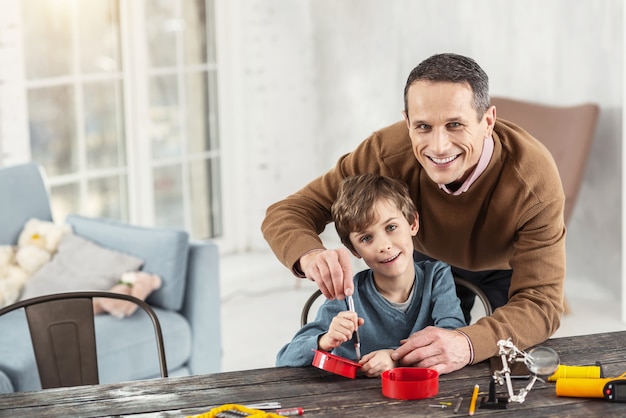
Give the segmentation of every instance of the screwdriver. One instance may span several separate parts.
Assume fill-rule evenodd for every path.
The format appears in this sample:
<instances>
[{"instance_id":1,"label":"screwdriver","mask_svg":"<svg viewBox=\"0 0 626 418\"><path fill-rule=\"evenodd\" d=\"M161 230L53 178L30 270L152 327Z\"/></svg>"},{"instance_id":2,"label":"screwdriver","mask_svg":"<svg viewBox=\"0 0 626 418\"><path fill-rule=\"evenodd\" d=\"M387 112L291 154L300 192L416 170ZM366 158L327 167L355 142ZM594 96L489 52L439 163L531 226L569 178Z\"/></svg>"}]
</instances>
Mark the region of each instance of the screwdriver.
<instances>
[{"instance_id":1,"label":"screwdriver","mask_svg":"<svg viewBox=\"0 0 626 418\"><path fill-rule=\"evenodd\" d=\"M357 360L361 360L360 343L360 337L359 335L358 328L355 332L355 341L354 345L356 353ZM348 305L350 311L356 313L352 296L346 296Z\"/></svg>"}]
</instances>

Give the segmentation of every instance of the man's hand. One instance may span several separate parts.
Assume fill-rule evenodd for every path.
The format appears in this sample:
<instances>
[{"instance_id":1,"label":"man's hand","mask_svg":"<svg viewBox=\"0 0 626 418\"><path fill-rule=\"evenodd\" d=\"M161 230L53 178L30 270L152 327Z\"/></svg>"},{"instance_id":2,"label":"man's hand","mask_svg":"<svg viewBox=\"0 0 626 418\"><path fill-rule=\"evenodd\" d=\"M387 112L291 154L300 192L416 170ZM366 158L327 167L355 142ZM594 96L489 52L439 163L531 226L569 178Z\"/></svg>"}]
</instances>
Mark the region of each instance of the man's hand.
<instances>
[{"instance_id":1,"label":"man's hand","mask_svg":"<svg viewBox=\"0 0 626 418\"><path fill-rule=\"evenodd\" d=\"M381 375L385 371L396 367L396 362L390 357L394 351L390 349L384 349L371 352L364 356L359 363L362 365L361 370L369 377L376 377Z\"/></svg>"},{"instance_id":2,"label":"man's hand","mask_svg":"<svg viewBox=\"0 0 626 418\"><path fill-rule=\"evenodd\" d=\"M300 267L307 278L316 282L319 288L327 299L332 299L336 298L342 300L347 295L352 295L353 291L353 283L352 270L349 251L343 248L332 250L320 250L311 252L301 257L300 262Z\"/></svg>"},{"instance_id":3,"label":"man's hand","mask_svg":"<svg viewBox=\"0 0 626 418\"><path fill-rule=\"evenodd\" d=\"M363 318L358 318L356 312L346 311L341 311L333 319L330 325L327 333L322 335L318 340L318 348L325 351L330 351L352 338L353 334L361 324L365 323Z\"/></svg>"},{"instance_id":4,"label":"man's hand","mask_svg":"<svg viewBox=\"0 0 626 418\"><path fill-rule=\"evenodd\" d=\"M455 331L430 326L411 335L408 339L401 342L402 344L392 355L392 359L405 366L421 367L434 369L441 374L449 373L461 369L469 363L470 359L470 348L467 339L460 333Z\"/></svg>"}]
</instances>

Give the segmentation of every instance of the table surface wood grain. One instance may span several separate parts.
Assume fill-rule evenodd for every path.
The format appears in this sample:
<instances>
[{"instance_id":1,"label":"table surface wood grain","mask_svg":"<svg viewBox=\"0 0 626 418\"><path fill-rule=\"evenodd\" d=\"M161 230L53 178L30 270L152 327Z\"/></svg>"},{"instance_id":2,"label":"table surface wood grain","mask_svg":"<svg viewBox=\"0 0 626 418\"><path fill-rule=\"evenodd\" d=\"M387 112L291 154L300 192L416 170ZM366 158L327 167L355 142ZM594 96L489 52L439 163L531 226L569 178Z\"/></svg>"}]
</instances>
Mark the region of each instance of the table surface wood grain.
<instances>
[{"instance_id":1,"label":"table surface wood grain","mask_svg":"<svg viewBox=\"0 0 626 418\"><path fill-rule=\"evenodd\" d=\"M102 417L183 417L203 413L216 406L228 403L248 404L273 401L280 402L283 408L303 407L306 417L408 417L422 416L449 417L467 416L472 390L475 384L480 384L479 399L488 395L490 376L488 361L440 377L438 395L430 399L407 401L389 399L382 395L380 379L357 375L356 380L337 376L313 367L295 368L271 368L100 385L53 389L0 395L0 417ZM523 403L509 403L506 409L500 410L477 408L476 415L540 417L555 416L563 417L614 416L626 416L626 403L613 403L598 399L557 397L555 393L555 383L537 381ZM551 339L540 345L551 347L559 353L562 365L591 365L601 361L606 377L615 377L626 371L626 331ZM462 396L463 400L459 413L455 414L452 406L442 409L428 406L442 401L455 403ZM515 392L526 385L528 380L513 380ZM506 386L496 386L499 397L506 395Z\"/></svg>"}]
</instances>

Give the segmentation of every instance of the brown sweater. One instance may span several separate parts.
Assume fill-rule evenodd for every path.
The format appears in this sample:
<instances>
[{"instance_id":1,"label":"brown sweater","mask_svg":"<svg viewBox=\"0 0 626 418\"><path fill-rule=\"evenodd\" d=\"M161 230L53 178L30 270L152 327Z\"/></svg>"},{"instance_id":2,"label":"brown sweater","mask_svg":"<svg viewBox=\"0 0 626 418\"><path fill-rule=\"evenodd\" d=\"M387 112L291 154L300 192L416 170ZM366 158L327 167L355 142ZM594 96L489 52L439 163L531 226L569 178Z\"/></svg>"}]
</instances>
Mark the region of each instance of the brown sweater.
<instances>
[{"instance_id":1,"label":"brown sweater","mask_svg":"<svg viewBox=\"0 0 626 418\"><path fill-rule=\"evenodd\" d=\"M542 144L516 125L497 119L494 131L494 152L487 168L465 193L455 196L445 193L431 180L414 157L405 122L401 121L374 133L352 152L341 157L335 167L294 194L268 207L262 230L265 238L280 261L291 269L306 251L323 247L319 235L331 220L330 208L342 178L360 173L375 172L403 180L408 184L420 216L420 229L414 241L416 250L460 268L475 271L501 269L513 269L508 303L475 324L460 329L470 337L475 353L474 364L498 353L497 340L511 338L518 348L525 349L549 338L558 328L563 310L563 288L565 273L565 229L563 215L564 195L555 162L549 152Z\"/></svg>"}]
</instances>

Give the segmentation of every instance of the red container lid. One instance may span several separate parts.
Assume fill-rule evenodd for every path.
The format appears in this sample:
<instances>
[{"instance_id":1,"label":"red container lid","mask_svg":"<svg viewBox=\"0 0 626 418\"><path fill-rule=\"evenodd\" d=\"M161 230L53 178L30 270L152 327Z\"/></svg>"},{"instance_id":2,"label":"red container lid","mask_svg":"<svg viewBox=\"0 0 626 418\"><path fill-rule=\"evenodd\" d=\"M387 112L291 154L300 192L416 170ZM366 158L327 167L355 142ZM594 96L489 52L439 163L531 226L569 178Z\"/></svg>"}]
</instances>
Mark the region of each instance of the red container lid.
<instances>
[{"instance_id":1,"label":"red container lid","mask_svg":"<svg viewBox=\"0 0 626 418\"><path fill-rule=\"evenodd\" d=\"M435 396L438 392L438 381L439 373L434 370L426 368L422 368L401 367L385 371L381 375L383 395L389 398L404 400L412 400L429 398Z\"/></svg>"},{"instance_id":2,"label":"red container lid","mask_svg":"<svg viewBox=\"0 0 626 418\"><path fill-rule=\"evenodd\" d=\"M314 366L326 371L346 377L354 379L355 378L357 369L361 367L359 363L353 361L321 350L315 350L315 355L312 363Z\"/></svg>"}]
</instances>

